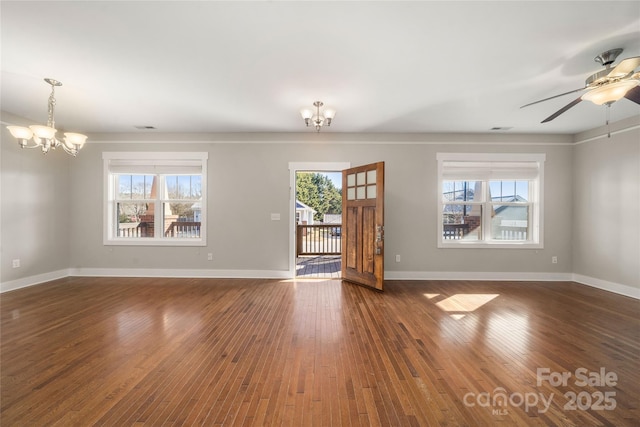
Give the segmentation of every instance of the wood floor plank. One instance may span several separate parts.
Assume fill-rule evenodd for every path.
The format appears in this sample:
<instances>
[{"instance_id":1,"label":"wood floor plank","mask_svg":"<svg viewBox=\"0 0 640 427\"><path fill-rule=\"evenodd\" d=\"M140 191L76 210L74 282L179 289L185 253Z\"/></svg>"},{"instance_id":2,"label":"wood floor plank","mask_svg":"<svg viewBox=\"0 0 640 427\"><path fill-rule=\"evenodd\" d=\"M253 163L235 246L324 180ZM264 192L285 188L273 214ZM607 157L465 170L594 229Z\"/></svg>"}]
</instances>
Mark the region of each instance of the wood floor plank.
<instances>
[{"instance_id":1,"label":"wood floor plank","mask_svg":"<svg viewBox=\"0 0 640 427\"><path fill-rule=\"evenodd\" d=\"M383 294L336 280L308 280L101 278L70 277L0 295L0 425L117 426L223 426L357 426L361 425L442 426L638 426L640 330L640 301L569 282L389 281ZM581 369L598 376L602 369L617 376L615 384L576 384ZM548 377L540 381L539 368L558 375L569 373L567 384L552 384ZM606 391L616 408L590 408ZM547 408L539 400L526 407L523 399L539 396L550 400Z\"/></svg>"}]
</instances>

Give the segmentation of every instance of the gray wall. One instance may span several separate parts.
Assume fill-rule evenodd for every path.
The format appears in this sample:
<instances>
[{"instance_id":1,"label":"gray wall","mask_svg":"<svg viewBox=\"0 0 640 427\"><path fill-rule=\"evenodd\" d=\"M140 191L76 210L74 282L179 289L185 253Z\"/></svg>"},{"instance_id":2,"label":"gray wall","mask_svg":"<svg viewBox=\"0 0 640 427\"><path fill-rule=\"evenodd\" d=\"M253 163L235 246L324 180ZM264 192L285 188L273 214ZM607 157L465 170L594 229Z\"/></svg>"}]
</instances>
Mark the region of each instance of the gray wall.
<instances>
[{"instance_id":1,"label":"gray wall","mask_svg":"<svg viewBox=\"0 0 640 427\"><path fill-rule=\"evenodd\" d=\"M633 130L603 138L589 139L595 135L602 135L602 130L578 135L578 141L582 140L587 141L574 146L574 205L575 219L573 226L573 245L574 273L601 280L625 285L640 289L640 130L637 125Z\"/></svg>"},{"instance_id":2,"label":"gray wall","mask_svg":"<svg viewBox=\"0 0 640 427\"><path fill-rule=\"evenodd\" d=\"M69 173L70 157L63 152L51 152L45 155L38 149L20 149L16 142L5 126L1 126L0 157L1 176L0 206L1 282L9 281L63 270L62 274L69 268L70 232L71 228L70 217L70 186ZM12 260L20 259L21 267L12 268Z\"/></svg>"},{"instance_id":3,"label":"gray wall","mask_svg":"<svg viewBox=\"0 0 640 427\"><path fill-rule=\"evenodd\" d=\"M548 145L514 145L413 143L296 143L244 142L136 144L102 143L88 144L71 168L72 194L81 196L72 199L71 268L138 268L252 270L289 270L289 217L293 214L289 197L289 162L350 162L355 165L384 160L386 167L386 237L385 269L389 272L411 272L415 276L420 272L571 272L571 184L572 146L557 141ZM541 250L512 250L436 249L437 194L436 155L439 151L486 152L544 152L548 155L545 170L547 183L545 213L545 248ZM203 248L171 248L102 246L102 151L166 150L209 151L208 247ZM270 221L270 213L281 213L282 221ZM402 263L395 263L395 254L402 254ZM561 262L551 265L551 256L557 256ZM213 262L205 260L207 252L213 253Z\"/></svg>"},{"instance_id":4,"label":"gray wall","mask_svg":"<svg viewBox=\"0 0 640 427\"><path fill-rule=\"evenodd\" d=\"M259 135L94 135L76 159L57 152L44 156L33 150L20 150L3 128L2 161L2 266L1 279L2 283L62 269L79 272L112 273L129 269L181 271L188 275L203 271L287 271L289 267L289 217L293 215L289 195L289 162L348 162L355 165L383 160L386 164L386 248L385 269L388 277L435 277L468 273L496 273L515 279L531 277L570 277L575 273L638 288L638 223L627 235L620 229L609 235L591 233L590 225L603 226L607 216L592 215L584 204L590 193L579 185L592 168L584 165L594 163L606 173L622 172L618 163L627 161L625 176L611 176L612 185L621 182L638 196L637 165L639 161L637 131L615 134L610 141L623 148L619 153L600 147L600 141L574 145L572 136L516 135L345 135L333 134ZM437 249L436 244L436 152L509 152L546 153L544 221L544 248L536 250L472 249ZM138 247L104 246L102 242L103 206L103 184L102 155L106 151L207 151L209 155L208 245L204 247ZM595 246L604 245L608 253L615 250L621 257L599 257L596 264L591 254L583 248L587 236ZM11 269L11 259L22 258L23 268ZM282 221L271 221L270 213L281 213ZM638 217L637 199L629 214ZM402 262L395 263L395 254L402 255ZM551 256L558 256L558 264L551 264ZM213 253L213 261L207 261L208 252ZM31 230L35 223L39 232Z\"/></svg>"}]
</instances>

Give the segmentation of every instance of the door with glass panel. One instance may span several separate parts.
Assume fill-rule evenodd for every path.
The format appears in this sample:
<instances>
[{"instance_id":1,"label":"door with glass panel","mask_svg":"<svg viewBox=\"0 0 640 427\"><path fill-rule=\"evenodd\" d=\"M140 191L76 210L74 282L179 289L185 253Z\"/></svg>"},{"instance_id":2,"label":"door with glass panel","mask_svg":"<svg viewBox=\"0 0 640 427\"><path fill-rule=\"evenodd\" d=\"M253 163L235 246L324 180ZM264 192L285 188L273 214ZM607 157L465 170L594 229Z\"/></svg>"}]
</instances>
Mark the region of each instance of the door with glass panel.
<instances>
[{"instance_id":1,"label":"door with glass panel","mask_svg":"<svg viewBox=\"0 0 640 427\"><path fill-rule=\"evenodd\" d=\"M382 291L384 280L384 161L352 168L343 171L343 193L342 268L342 276L344 280Z\"/></svg>"}]
</instances>

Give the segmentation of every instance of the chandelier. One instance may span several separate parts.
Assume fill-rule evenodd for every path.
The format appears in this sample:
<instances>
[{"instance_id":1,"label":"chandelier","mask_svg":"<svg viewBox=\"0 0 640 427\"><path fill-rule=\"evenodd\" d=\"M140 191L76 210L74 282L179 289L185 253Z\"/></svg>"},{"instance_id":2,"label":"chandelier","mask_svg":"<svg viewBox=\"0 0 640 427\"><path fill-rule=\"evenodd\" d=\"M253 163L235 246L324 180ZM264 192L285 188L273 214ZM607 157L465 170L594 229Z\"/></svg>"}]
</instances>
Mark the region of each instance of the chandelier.
<instances>
[{"instance_id":1,"label":"chandelier","mask_svg":"<svg viewBox=\"0 0 640 427\"><path fill-rule=\"evenodd\" d=\"M54 114L54 108L56 103L55 96L55 86L60 86L63 84L55 79L46 78L45 81L51 85L51 94L48 101L48 120L46 126L38 125L32 125L28 127L14 126L7 126L12 135L17 139L21 148L41 148L42 152L46 154L51 149L55 149L60 146L70 155L76 156L78 152L86 142L87 136L77 133L66 132L62 141L56 139L56 134Z\"/></svg>"},{"instance_id":2,"label":"chandelier","mask_svg":"<svg viewBox=\"0 0 640 427\"><path fill-rule=\"evenodd\" d=\"M316 101L312 104L316 107L315 116L313 110L309 108L304 108L300 111L301 115L304 120L307 127L311 124L315 127L317 132L320 132L321 127L325 124L330 127L333 118L334 118L336 113L334 109L325 108L321 115L320 109L324 104L320 101Z\"/></svg>"}]
</instances>

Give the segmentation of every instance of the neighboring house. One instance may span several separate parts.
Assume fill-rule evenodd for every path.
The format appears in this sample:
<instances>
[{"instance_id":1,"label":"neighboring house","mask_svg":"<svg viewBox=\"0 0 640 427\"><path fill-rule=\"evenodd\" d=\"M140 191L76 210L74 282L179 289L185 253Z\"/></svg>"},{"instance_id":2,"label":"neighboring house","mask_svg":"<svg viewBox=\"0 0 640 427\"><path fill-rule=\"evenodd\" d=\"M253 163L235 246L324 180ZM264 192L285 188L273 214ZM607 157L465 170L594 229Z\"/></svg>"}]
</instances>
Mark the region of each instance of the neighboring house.
<instances>
[{"instance_id":1,"label":"neighboring house","mask_svg":"<svg viewBox=\"0 0 640 427\"><path fill-rule=\"evenodd\" d=\"M332 225L333 224L337 226L331 227L329 232L331 236L341 236L341 232L342 216L341 214L324 214L323 221L324 224Z\"/></svg>"},{"instance_id":2,"label":"neighboring house","mask_svg":"<svg viewBox=\"0 0 640 427\"><path fill-rule=\"evenodd\" d=\"M314 215L316 212L314 209L303 203L296 199L296 224L314 225Z\"/></svg>"},{"instance_id":3,"label":"neighboring house","mask_svg":"<svg viewBox=\"0 0 640 427\"><path fill-rule=\"evenodd\" d=\"M511 206L500 206L495 209L494 216L499 216L507 220L522 220L527 221L527 210L519 206L509 205ZM492 202L504 202L509 203L518 202L525 203L528 201L520 196L516 195L514 196L492 197Z\"/></svg>"},{"instance_id":4,"label":"neighboring house","mask_svg":"<svg viewBox=\"0 0 640 427\"><path fill-rule=\"evenodd\" d=\"M341 224L342 222L342 218L341 214L324 214L323 221L324 224Z\"/></svg>"},{"instance_id":5,"label":"neighboring house","mask_svg":"<svg viewBox=\"0 0 640 427\"><path fill-rule=\"evenodd\" d=\"M517 206L510 205L506 206L500 206L495 209L492 222L493 226L492 232L495 239L510 240L527 240L528 227L528 218L529 214L527 206ZM518 195L499 198L492 198L493 201L514 202L525 202L527 201Z\"/></svg>"},{"instance_id":6,"label":"neighboring house","mask_svg":"<svg viewBox=\"0 0 640 427\"><path fill-rule=\"evenodd\" d=\"M202 212L201 202L195 202L191 207L194 216L193 219L194 222L201 222Z\"/></svg>"}]
</instances>

